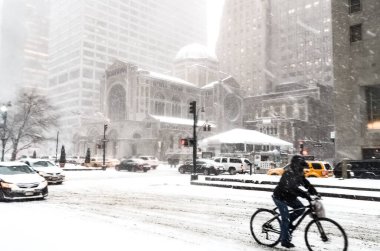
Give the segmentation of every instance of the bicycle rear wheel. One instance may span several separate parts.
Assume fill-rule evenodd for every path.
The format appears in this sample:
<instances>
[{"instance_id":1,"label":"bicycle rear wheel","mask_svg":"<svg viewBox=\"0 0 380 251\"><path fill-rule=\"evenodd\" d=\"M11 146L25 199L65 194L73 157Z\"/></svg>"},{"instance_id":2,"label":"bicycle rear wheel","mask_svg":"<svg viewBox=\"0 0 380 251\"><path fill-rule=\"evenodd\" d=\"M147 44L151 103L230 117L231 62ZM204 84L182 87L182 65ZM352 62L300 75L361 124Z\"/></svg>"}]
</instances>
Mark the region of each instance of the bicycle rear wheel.
<instances>
[{"instance_id":1,"label":"bicycle rear wheel","mask_svg":"<svg viewBox=\"0 0 380 251\"><path fill-rule=\"evenodd\" d=\"M339 251L346 251L348 246L348 242L346 234L343 228L336 222L328 218L319 218L311 221L307 226L305 230L305 241L309 251L313 251L322 250L326 251L330 250Z\"/></svg>"},{"instance_id":2,"label":"bicycle rear wheel","mask_svg":"<svg viewBox=\"0 0 380 251\"><path fill-rule=\"evenodd\" d=\"M264 209L258 209L252 216L250 222L250 227L251 233L256 242L263 245L267 246L272 247L276 245L280 242L280 233L281 235L280 222L279 218L272 210Z\"/></svg>"}]
</instances>

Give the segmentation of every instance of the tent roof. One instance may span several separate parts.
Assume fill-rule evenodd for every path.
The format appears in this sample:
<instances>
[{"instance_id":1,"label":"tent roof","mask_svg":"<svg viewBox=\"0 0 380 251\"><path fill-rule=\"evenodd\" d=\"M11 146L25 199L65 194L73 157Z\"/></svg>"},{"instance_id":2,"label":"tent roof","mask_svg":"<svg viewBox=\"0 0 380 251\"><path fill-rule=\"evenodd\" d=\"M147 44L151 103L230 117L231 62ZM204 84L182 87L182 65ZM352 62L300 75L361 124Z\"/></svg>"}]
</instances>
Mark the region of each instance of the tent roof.
<instances>
[{"instance_id":1,"label":"tent roof","mask_svg":"<svg viewBox=\"0 0 380 251\"><path fill-rule=\"evenodd\" d=\"M202 144L206 144L229 143L234 143L255 144L269 145L280 146L293 146L293 144L288 142L259 132L254 130L240 129L233 129L207 138L206 138L201 141Z\"/></svg>"}]
</instances>

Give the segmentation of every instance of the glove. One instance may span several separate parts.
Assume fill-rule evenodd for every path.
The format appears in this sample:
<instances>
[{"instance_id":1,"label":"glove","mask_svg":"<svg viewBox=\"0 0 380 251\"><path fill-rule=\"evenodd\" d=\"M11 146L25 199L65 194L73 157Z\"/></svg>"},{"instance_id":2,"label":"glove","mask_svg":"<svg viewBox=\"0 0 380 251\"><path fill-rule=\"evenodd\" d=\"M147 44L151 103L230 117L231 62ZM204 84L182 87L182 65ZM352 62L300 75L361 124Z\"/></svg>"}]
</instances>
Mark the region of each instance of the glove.
<instances>
[{"instance_id":1,"label":"glove","mask_svg":"<svg viewBox=\"0 0 380 251\"><path fill-rule=\"evenodd\" d=\"M318 193L316 189L312 186L311 185L308 189L308 192L312 195L318 195Z\"/></svg>"}]
</instances>

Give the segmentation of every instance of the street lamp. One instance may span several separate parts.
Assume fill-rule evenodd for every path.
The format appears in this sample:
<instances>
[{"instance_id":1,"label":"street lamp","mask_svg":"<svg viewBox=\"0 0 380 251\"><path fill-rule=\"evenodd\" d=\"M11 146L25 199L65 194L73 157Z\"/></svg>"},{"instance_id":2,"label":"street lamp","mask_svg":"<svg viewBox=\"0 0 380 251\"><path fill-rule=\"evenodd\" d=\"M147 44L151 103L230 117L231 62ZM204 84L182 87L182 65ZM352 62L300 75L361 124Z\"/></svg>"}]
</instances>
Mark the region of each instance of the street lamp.
<instances>
[{"instance_id":1,"label":"street lamp","mask_svg":"<svg viewBox=\"0 0 380 251\"><path fill-rule=\"evenodd\" d=\"M2 105L0 109L2 115L3 123L3 132L1 140L2 140L2 153L1 160L3 163L4 159L5 149L5 145L7 140L6 135L6 131L7 113L7 107L6 105Z\"/></svg>"},{"instance_id":2,"label":"street lamp","mask_svg":"<svg viewBox=\"0 0 380 251\"><path fill-rule=\"evenodd\" d=\"M108 127L108 124L104 124L104 128L103 143L103 162L102 169L105 170L106 170L105 160L106 150L106 131Z\"/></svg>"},{"instance_id":3,"label":"street lamp","mask_svg":"<svg viewBox=\"0 0 380 251\"><path fill-rule=\"evenodd\" d=\"M191 101L190 104L189 109L189 113L192 113L193 115L193 173L191 176L191 180L197 180L198 178L197 174L196 173L196 166L197 148L197 133L196 129L198 121L198 116L200 111L203 112L204 112L204 108L202 107L197 109L196 102L197 101Z\"/></svg>"}]
</instances>

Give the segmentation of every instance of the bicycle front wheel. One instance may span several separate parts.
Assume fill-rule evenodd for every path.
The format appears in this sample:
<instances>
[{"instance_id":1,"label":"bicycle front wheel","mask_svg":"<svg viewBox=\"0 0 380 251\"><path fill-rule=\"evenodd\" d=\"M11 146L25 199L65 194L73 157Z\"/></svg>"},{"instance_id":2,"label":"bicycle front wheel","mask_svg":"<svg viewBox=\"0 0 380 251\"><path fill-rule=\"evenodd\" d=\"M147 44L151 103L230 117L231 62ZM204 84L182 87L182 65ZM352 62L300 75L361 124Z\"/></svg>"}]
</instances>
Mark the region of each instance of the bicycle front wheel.
<instances>
[{"instance_id":1,"label":"bicycle front wheel","mask_svg":"<svg viewBox=\"0 0 380 251\"><path fill-rule=\"evenodd\" d=\"M311 221L307 226L305 230L305 241L309 251L314 251L321 250L326 251L330 250L339 251L346 251L348 246L348 242L346 234L343 228L336 222L328 218L319 218Z\"/></svg>"},{"instance_id":2,"label":"bicycle front wheel","mask_svg":"<svg viewBox=\"0 0 380 251\"><path fill-rule=\"evenodd\" d=\"M280 236L281 232L280 225L280 221L278 215L271 210L265 209L259 209L251 216L250 227L251 233L256 242L263 245L267 246L272 247L276 245L280 242Z\"/></svg>"}]
</instances>

